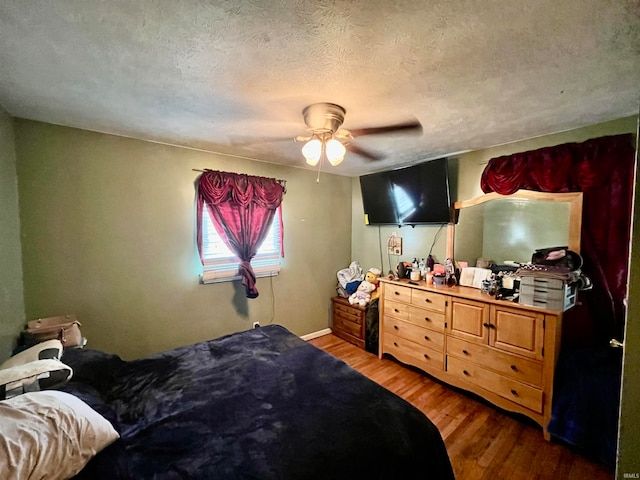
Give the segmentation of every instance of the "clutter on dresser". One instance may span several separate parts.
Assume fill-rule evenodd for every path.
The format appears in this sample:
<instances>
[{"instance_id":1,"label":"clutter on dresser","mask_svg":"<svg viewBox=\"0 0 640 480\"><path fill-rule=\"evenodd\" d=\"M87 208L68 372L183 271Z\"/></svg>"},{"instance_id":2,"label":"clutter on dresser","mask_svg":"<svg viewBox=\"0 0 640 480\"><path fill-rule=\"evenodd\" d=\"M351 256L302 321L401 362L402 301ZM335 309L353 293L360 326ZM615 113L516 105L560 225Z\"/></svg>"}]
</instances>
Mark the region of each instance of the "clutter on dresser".
<instances>
[{"instance_id":1,"label":"clutter on dresser","mask_svg":"<svg viewBox=\"0 0 640 480\"><path fill-rule=\"evenodd\" d=\"M508 300L526 305L560 311L565 311L576 304L578 291L592 289L591 279L581 271L583 262L582 257L576 252L570 250L565 246L544 248L533 251L530 264L507 261L500 265L485 258L478 258L475 268L459 264L455 271L459 273L458 285L478 288L481 293L493 296L499 300Z\"/></svg>"},{"instance_id":2,"label":"clutter on dresser","mask_svg":"<svg viewBox=\"0 0 640 480\"><path fill-rule=\"evenodd\" d=\"M352 261L348 267L340 270L337 273L338 284L336 288L338 295L344 298L347 298L356 291L359 285L364 279L364 273L362 268L357 261Z\"/></svg>"},{"instance_id":3,"label":"clutter on dresser","mask_svg":"<svg viewBox=\"0 0 640 480\"><path fill-rule=\"evenodd\" d=\"M531 263L520 266L516 272L520 278L520 303L533 306L563 311L567 310L576 304L577 291L591 289L592 285L590 278L581 271L583 260L579 254L561 246L536 250L532 256Z\"/></svg>"},{"instance_id":4,"label":"clutter on dresser","mask_svg":"<svg viewBox=\"0 0 640 480\"><path fill-rule=\"evenodd\" d=\"M22 333L23 342L27 348L48 340L59 340L64 348L77 347L83 347L86 343L86 338L82 336L80 328L81 324L77 319L75 314L68 314L64 315L34 319L27 322L27 327Z\"/></svg>"},{"instance_id":5,"label":"clutter on dresser","mask_svg":"<svg viewBox=\"0 0 640 480\"><path fill-rule=\"evenodd\" d=\"M578 290L588 290L592 288L591 279L582 272L582 258L579 253L574 252L565 247L540 248L534 252L531 258L531 263L520 266L516 272L520 277L520 304L565 311L572 307L576 304Z\"/></svg>"},{"instance_id":6,"label":"clutter on dresser","mask_svg":"<svg viewBox=\"0 0 640 480\"><path fill-rule=\"evenodd\" d=\"M381 271L376 268L370 268L365 275L364 280L360 282L355 292L351 294L348 298L349 303L352 305L356 304L362 307L364 307L372 301L377 298L378 294L377 290Z\"/></svg>"},{"instance_id":7,"label":"clutter on dresser","mask_svg":"<svg viewBox=\"0 0 640 480\"><path fill-rule=\"evenodd\" d=\"M388 278L392 280L403 279L409 279L415 282L427 279L428 274L439 273L444 273L444 265L440 264L436 264L434 257L430 254L426 259L423 257L414 257L411 262L402 261L397 264L395 272L391 271Z\"/></svg>"}]
</instances>

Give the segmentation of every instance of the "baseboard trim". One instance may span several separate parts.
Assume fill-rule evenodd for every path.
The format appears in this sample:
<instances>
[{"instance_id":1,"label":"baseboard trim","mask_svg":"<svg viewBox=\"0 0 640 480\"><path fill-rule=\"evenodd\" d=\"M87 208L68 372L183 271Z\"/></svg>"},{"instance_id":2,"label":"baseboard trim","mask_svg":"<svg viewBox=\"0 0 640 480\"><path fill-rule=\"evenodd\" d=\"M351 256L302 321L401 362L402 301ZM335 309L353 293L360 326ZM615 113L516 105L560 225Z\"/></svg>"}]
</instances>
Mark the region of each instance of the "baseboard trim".
<instances>
[{"instance_id":1,"label":"baseboard trim","mask_svg":"<svg viewBox=\"0 0 640 480\"><path fill-rule=\"evenodd\" d=\"M302 339L306 341L310 340L326 335L331 334L332 332L330 328L327 328L322 330L314 332L301 336Z\"/></svg>"}]
</instances>

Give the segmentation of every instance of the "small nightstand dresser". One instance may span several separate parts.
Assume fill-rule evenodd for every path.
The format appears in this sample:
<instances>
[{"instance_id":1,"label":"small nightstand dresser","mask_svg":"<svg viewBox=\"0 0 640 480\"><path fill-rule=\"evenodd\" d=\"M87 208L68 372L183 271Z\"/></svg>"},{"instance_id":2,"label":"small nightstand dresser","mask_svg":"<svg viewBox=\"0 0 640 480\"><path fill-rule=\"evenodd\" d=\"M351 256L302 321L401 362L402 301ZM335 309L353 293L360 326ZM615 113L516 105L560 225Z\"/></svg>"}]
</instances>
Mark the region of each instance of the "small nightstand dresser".
<instances>
[{"instance_id":1,"label":"small nightstand dresser","mask_svg":"<svg viewBox=\"0 0 640 480\"><path fill-rule=\"evenodd\" d=\"M339 337L364 349L365 347L365 316L367 311L367 307L361 307L358 305L351 305L347 299L339 296L332 297L332 333Z\"/></svg>"}]
</instances>

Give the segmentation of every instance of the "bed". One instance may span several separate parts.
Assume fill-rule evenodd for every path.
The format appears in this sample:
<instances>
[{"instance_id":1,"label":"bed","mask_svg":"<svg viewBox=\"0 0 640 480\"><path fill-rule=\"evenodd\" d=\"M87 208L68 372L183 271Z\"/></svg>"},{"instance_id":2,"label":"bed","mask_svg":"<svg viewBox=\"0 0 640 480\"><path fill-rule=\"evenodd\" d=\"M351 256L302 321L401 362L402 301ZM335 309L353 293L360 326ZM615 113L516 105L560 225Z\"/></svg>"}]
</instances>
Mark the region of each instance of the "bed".
<instances>
[{"instance_id":1,"label":"bed","mask_svg":"<svg viewBox=\"0 0 640 480\"><path fill-rule=\"evenodd\" d=\"M81 399L111 422L121 437L92 458L75 479L404 479L453 479L452 468L440 433L427 417L407 402L360 374L343 362L299 338L281 326L271 325L172 350L134 361L124 361L115 355L91 349L65 350L62 360L74 370L73 378L60 389Z\"/></svg>"}]
</instances>

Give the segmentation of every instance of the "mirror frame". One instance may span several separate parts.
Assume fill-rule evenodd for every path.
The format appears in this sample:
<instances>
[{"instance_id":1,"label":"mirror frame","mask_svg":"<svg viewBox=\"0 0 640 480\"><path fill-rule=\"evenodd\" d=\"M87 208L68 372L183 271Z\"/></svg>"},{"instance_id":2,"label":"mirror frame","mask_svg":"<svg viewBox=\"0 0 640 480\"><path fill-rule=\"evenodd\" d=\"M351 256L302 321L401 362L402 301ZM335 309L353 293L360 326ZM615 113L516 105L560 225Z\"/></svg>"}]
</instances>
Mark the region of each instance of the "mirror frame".
<instances>
[{"instance_id":1,"label":"mirror frame","mask_svg":"<svg viewBox=\"0 0 640 480\"><path fill-rule=\"evenodd\" d=\"M493 200L507 198L515 198L556 202L564 202L570 205L569 218L568 249L580 254L580 244L582 217L583 197L583 192L553 193L524 190L519 190L510 195L503 195L493 192L489 193L467 200L454 202L454 207L456 218L458 215L458 210L487 202ZM446 256L455 260L454 252L455 242L455 223L449 223L447 230L447 247Z\"/></svg>"}]
</instances>

